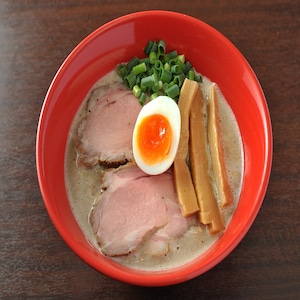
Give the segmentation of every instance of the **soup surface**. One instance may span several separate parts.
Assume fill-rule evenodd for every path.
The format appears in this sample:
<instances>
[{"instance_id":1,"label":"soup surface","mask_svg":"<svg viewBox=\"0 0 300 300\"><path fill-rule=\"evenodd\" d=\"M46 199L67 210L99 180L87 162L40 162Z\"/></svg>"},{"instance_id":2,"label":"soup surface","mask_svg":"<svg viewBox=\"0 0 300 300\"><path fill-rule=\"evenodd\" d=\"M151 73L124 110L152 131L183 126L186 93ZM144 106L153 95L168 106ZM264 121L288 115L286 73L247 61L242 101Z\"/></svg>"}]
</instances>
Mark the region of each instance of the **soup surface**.
<instances>
[{"instance_id":1,"label":"soup surface","mask_svg":"<svg viewBox=\"0 0 300 300\"><path fill-rule=\"evenodd\" d=\"M65 160L65 178L68 198L75 217L78 223L89 242L100 251L99 245L97 244L89 219L90 212L96 198L101 193L100 184L102 167L99 165L91 169L77 166L76 162L77 154L75 149L76 137L76 132L81 120L86 116L87 101L94 101L93 97L98 97L112 90L122 83L120 78L114 70L96 83L87 96L75 117L68 138ZM171 242L169 254L159 257L148 257L146 247L141 246L139 250L125 256L111 258L120 263L137 269L148 270L161 270L179 266L192 260L203 253L218 239L220 235L210 235L206 227L199 224L190 227L186 233L181 237ZM241 189L244 165L242 141L237 123L234 114L219 89L217 89L220 120L219 119L224 150L225 160L230 186L234 196L234 202L231 206L220 209L226 226L233 214L237 205ZM200 86L205 99L207 97L208 91L212 83L208 78L204 77Z\"/></svg>"}]
</instances>

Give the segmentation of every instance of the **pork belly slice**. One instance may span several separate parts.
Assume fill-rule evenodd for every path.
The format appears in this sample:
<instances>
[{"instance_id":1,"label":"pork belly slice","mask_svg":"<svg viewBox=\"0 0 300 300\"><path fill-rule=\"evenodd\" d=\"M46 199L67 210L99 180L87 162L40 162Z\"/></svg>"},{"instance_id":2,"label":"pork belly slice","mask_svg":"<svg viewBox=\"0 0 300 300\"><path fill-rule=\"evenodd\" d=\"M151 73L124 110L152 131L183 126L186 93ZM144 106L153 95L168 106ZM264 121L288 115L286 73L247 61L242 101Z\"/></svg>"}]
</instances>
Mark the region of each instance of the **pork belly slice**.
<instances>
[{"instance_id":1,"label":"pork belly slice","mask_svg":"<svg viewBox=\"0 0 300 300\"><path fill-rule=\"evenodd\" d=\"M141 105L132 92L124 87L117 85L115 89L108 92L98 98L97 93L93 93L89 99L87 107L88 111L87 115L80 124L77 131L78 136L76 148L77 154L77 164L92 167L99 163L108 166L117 166L133 160L132 147L132 136L134 127L138 114L141 109Z\"/></svg>"},{"instance_id":2,"label":"pork belly slice","mask_svg":"<svg viewBox=\"0 0 300 300\"><path fill-rule=\"evenodd\" d=\"M167 252L170 240L183 234L188 229L188 220L182 217L175 192L172 172L168 172L155 176L151 176L142 172L137 166L132 165L106 171L103 178L102 187L106 189L99 197L91 212L90 219L91 223L102 252L106 255L111 256L118 256L128 254L135 250L146 241L149 243L150 255L159 255Z\"/></svg>"}]
</instances>

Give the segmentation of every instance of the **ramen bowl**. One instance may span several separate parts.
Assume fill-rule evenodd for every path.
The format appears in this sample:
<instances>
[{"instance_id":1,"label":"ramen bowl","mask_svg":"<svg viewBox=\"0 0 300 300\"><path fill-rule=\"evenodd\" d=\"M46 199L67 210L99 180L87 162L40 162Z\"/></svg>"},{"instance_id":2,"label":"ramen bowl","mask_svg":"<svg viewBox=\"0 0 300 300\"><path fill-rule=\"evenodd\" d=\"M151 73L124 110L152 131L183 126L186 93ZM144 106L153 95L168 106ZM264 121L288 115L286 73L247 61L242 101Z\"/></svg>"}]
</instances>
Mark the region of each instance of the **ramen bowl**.
<instances>
[{"instance_id":1,"label":"ramen bowl","mask_svg":"<svg viewBox=\"0 0 300 300\"><path fill-rule=\"evenodd\" d=\"M53 80L46 95L41 112L38 127L36 149L37 172L40 188L45 205L52 222L63 239L74 252L87 264L107 276L126 283L144 286L162 286L180 283L199 276L214 267L233 251L246 234L254 221L263 201L269 180L272 157L272 135L270 118L265 98L256 76L246 60L234 45L218 31L198 19L183 14L166 11L145 11L127 15L114 20L102 26L89 35L74 49L61 66ZM232 218L223 234L204 254L179 267L158 271L144 271L126 267L103 255L88 241L75 219L70 206L66 190L64 174L64 166L67 140L70 128L75 115L92 86L102 77L122 62L128 61L134 56L143 57L143 50L148 40L164 40L168 46L184 54L197 71L217 83L231 108L236 118L241 134L244 153L244 173L239 202Z\"/></svg>"}]
</instances>

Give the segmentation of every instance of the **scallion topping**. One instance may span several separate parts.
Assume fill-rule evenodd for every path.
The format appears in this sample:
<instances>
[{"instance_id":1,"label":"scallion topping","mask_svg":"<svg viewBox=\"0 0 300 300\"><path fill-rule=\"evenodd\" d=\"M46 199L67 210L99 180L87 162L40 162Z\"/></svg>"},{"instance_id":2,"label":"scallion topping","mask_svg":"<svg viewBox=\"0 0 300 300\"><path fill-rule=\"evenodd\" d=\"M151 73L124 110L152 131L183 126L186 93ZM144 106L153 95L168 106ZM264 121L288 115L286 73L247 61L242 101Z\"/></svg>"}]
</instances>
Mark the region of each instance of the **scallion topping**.
<instances>
[{"instance_id":1,"label":"scallion topping","mask_svg":"<svg viewBox=\"0 0 300 300\"><path fill-rule=\"evenodd\" d=\"M145 93L143 92L142 92L139 98L139 101L141 105L144 105L146 101L146 97L147 98Z\"/></svg>"},{"instance_id":2,"label":"scallion topping","mask_svg":"<svg viewBox=\"0 0 300 300\"><path fill-rule=\"evenodd\" d=\"M144 49L144 53L147 55L149 55L153 45L153 41L149 40L145 48Z\"/></svg>"},{"instance_id":3,"label":"scallion topping","mask_svg":"<svg viewBox=\"0 0 300 300\"><path fill-rule=\"evenodd\" d=\"M147 71L147 67L145 62L141 62L143 63L139 63L139 64L134 66L132 69L132 70L134 74L135 75L139 75L137 74L143 73Z\"/></svg>"},{"instance_id":4,"label":"scallion topping","mask_svg":"<svg viewBox=\"0 0 300 300\"><path fill-rule=\"evenodd\" d=\"M133 88L132 90L135 97L139 98L141 95L141 91L140 87L136 84Z\"/></svg>"},{"instance_id":5,"label":"scallion topping","mask_svg":"<svg viewBox=\"0 0 300 300\"><path fill-rule=\"evenodd\" d=\"M179 90L179 86L176 84L174 84L172 85L165 90L166 97L167 96L171 98L174 99L178 96L179 96L180 91Z\"/></svg>"},{"instance_id":6,"label":"scallion topping","mask_svg":"<svg viewBox=\"0 0 300 300\"><path fill-rule=\"evenodd\" d=\"M127 63L118 65L117 71L127 87L132 90L133 94L138 98L142 106L147 102L147 95L150 101L151 100L160 95L167 95L177 102L179 97L181 87L185 78L191 79L200 82L202 81L201 76L196 73L189 61L186 61L185 54L180 54L175 50L167 52L166 42L162 40L156 41L149 40L144 49L146 57L142 58L135 56Z\"/></svg>"}]
</instances>

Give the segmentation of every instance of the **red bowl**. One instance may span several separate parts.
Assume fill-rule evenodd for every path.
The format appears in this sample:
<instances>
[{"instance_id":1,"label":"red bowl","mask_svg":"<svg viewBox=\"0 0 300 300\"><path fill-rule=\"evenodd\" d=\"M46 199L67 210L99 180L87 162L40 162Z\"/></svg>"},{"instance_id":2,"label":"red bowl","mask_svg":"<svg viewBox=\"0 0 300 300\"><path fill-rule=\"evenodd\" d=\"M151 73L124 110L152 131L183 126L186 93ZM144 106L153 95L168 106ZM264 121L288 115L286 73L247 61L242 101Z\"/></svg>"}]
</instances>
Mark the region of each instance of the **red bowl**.
<instances>
[{"instance_id":1,"label":"red bowl","mask_svg":"<svg viewBox=\"0 0 300 300\"><path fill-rule=\"evenodd\" d=\"M82 41L67 58L58 71L47 93L40 116L37 135L36 152L37 173L41 191L46 208L53 223L64 240L75 253L88 264L105 275L127 283L145 286L161 286L179 283L193 278L202 274L213 267L226 257L240 242L251 226L262 204L270 176L272 157L272 134L270 118L265 98L260 85L253 71L243 56L231 42L213 28L199 20L183 14L165 11L146 11L123 16L108 23L97 29ZM85 96L98 79L116 67L119 62L127 61L135 55L142 56L144 47L149 39L156 40L163 39L170 48L177 49L179 53L184 53L195 69L218 84L234 113L240 129L244 150L244 171L243 184L237 208L225 232L212 247L201 256L184 266L164 271L151 272L134 270L120 265L100 254L86 239L73 216L66 193L64 177L64 162L67 138L72 121Z\"/></svg>"}]
</instances>

